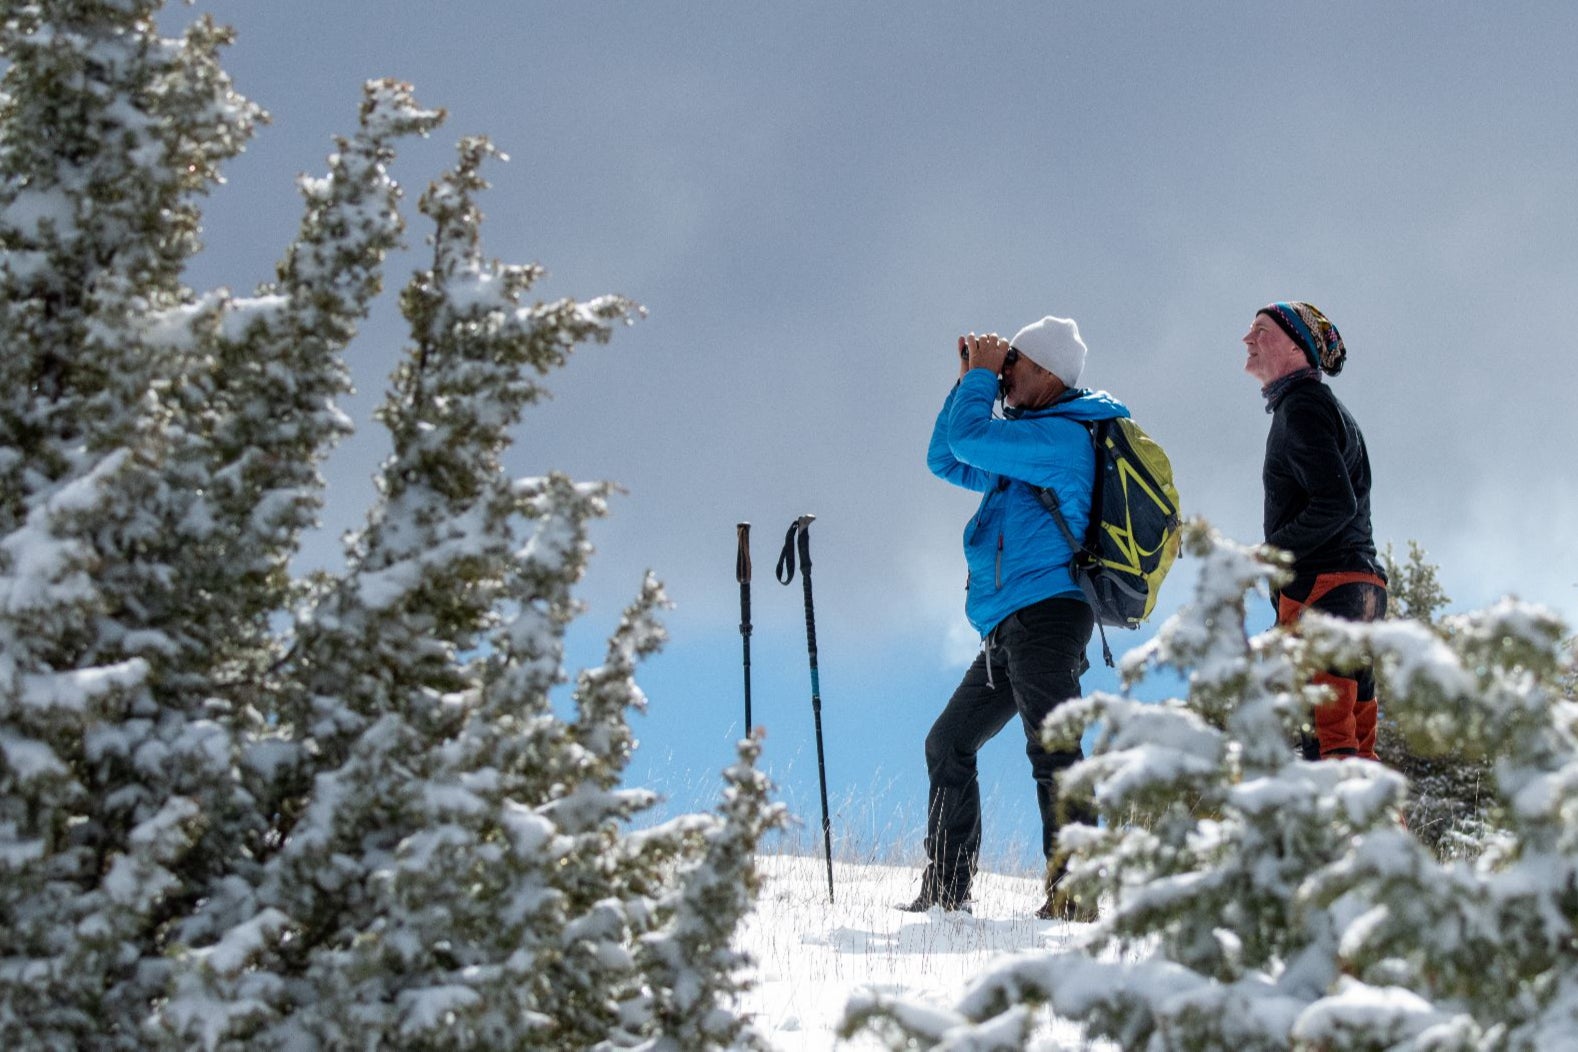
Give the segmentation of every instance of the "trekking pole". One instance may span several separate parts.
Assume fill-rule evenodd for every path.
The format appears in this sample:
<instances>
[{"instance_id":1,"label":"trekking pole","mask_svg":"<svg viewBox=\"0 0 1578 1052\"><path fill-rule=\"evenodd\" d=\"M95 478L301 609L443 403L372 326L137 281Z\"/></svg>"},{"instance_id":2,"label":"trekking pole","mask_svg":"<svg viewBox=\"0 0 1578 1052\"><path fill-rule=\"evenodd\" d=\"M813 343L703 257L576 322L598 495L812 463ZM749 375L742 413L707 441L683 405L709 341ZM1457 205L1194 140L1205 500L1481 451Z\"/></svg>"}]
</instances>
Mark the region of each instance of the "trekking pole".
<instances>
[{"instance_id":1,"label":"trekking pole","mask_svg":"<svg viewBox=\"0 0 1578 1052\"><path fill-rule=\"evenodd\" d=\"M789 528L776 569L777 580L787 586L792 582L795 572L796 547L801 565L812 694L811 698L815 729L824 841L830 901L834 901L834 885L831 855L831 833L825 769L813 600L809 543L809 526L816 516L805 514L796 519Z\"/></svg>"},{"instance_id":2,"label":"trekking pole","mask_svg":"<svg viewBox=\"0 0 1578 1052\"><path fill-rule=\"evenodd\" d=\"M752 733L750 639L752 629L750 610L751 564L749 548L749 537L750 523L741 521L737 526L737 557L736 570L740 591L741 616L740 631L742 636L744 687L744 722L746 738Z\"/></svg>"}]
</instances>

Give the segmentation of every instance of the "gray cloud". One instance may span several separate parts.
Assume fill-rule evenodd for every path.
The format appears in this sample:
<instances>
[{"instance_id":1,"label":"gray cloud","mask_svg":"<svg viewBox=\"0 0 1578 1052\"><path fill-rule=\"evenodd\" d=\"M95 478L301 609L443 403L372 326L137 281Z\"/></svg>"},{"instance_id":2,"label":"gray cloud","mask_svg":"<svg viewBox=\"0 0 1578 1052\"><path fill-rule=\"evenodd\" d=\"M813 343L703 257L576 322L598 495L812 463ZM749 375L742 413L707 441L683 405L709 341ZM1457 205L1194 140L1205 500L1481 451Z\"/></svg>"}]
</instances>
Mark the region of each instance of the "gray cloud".
<instances>
[{"instance_id":1,"label":"gray cloud","mask_svg":"<svg viewBox=\"0 0 1578 1052\"><path fill-rule=\"evenodd\" d=\"M551 4L337 4L208 4L240 33L227 63L241 88L276 116L212 202L199 280L245 287L267 275L298 217L291 176L320 169L332 133L350 130L361 78L400 75L452 117L435 141L409 149L396 165L414 197L463 133L486 132L511 156L484 202L489 255L548 265L544 297L621 291L647 304L650 316L553 378L557 399L533 413L514 462L524 474L554 468L624 483L586 587L594 607L617 609L649 565L667 579L686 620L717 628L738 617L731 569L734 521L756 522L758 578L766 580L788 520L814 510L819 592L839 627L942 642L959 620L962 578L957 535L974 502L926 474L923 443L952 376L951 343L959 330L1012 329L1049 311L1077 317L1092 351L1087 382L1119 394L1173 454L1187 506L1244 540L1258 536L1258 468L1266 422L1237 341L1255 308L1271 298L1309 298L1338 322L1353 352L1335 388L1364 424L1375 460L1377 540L1423 541L1459 602L1485 602L1508 590L1578 613L1578 570L1570 545L1578 430L1570 406L1578 359L1567 309L1578 280L1578 216L1570 183L1578 158L1566 60L1578 38L1578 12L1559 2L1477 11L1335 5L1316 23L1257 5L1193 10L1005 4L966 13L948 6L856 7L639 5L576 10ZM403 341L391 301L352 351L364 434L335 456L328 525L311 558L332 559L332 535L357 522L382 443L367 418ZM415 251L390 273L395 287L421 258Z\"/></svg>"}]
</instances>

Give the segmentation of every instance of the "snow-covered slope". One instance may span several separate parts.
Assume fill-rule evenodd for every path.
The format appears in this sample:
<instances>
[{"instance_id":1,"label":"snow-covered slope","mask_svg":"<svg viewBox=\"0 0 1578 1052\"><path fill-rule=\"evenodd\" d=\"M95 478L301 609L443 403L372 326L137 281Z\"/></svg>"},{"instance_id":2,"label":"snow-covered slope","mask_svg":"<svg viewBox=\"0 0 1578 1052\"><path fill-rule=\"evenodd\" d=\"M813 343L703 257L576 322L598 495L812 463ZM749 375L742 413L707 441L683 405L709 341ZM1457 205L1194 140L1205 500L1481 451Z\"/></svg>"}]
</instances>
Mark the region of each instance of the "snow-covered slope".
<instances>
[{"instance_id":1,"label":"snow-covered slope","mask_svg":"<svg viewBox=\"0 0 1578 1052\"><path fill-rule=\"evenodd\" d=\"M782 1052L839 1048L868 1049L881 1047L871 1034L840 1044L835 1033L850 993L867 987L944 1006L953 1004L971 980L1004 955L1061 948L1077 938L1084 925L1034 919L1033 912L1042 900L1039 877L983 873L977 878L973 914L944 913L910 914L894 907L913 898L920 875L917 867L834 862L834 902L829 902L826 865L821 857L764 855L759 864L765 881L757 908L740 934L741 945L757 960L757 986L745 1000L761 1032ZM1076 1026L1049 1026L1042 1048L1079 1048Z\"/></svg>"}]
</instances>

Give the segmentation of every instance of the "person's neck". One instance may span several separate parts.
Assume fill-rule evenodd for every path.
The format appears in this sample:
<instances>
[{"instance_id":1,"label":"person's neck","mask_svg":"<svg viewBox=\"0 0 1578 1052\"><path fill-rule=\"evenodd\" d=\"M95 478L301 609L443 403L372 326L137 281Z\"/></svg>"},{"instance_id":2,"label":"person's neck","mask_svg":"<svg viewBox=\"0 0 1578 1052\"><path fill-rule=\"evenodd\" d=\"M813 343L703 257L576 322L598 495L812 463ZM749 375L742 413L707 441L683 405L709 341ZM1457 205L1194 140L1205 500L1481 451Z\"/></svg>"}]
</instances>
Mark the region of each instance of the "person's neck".
<instances>
[{"instance_id":1,"label":"person's neck","mask_svg":"<svg viewBox=\"0 0 1578 1052\"><path fill-rule=\"evenodd\" d=\"M1266 401L1266 412L1272 412L1288 390L1298 382L1308 379L1319 381L1320 370L1312 366L1304 366L1290 371L1266 384L1262 389L1262 394Z\"/></svg>"},{"instance_id":2,"label":"person's neck","mask_svg":"<svg viewBox=\"0 0 1578 1052\"><path fill-rule=\"evenodd\" d=\"M1034 404L1021 407L1022 411L1035 411L1051 407L1065 397L1070 388L1056 377L1052 377L1050 382L1036 399Z\"/></svg>"},{"instance_id":3,"label":"person's neck","mask_svg":"<svg viewBox=\"0 0 1578 1052\"><path fill-rule=\"evenodd\" d=\"M1004 414L1012 419L1027 413L1037 412L1054 406L1076 393L1074 389L1060 384L1056 390L1043 398L1039 398L1032 404L1022 405L1004 406Z\"/></svg>"}]
</instances>

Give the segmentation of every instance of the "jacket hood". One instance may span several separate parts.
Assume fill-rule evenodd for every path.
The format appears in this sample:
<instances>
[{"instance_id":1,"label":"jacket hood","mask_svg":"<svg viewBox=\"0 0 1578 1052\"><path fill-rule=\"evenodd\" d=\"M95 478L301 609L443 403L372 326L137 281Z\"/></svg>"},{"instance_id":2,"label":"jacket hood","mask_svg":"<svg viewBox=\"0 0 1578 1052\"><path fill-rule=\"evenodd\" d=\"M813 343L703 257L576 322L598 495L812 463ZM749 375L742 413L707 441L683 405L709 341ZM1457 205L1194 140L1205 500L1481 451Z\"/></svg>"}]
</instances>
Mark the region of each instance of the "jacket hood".
<instances>
[{"instance_id":1,"label":"jacket hood","mask_svg":"<svg viewBox=\"0 0 1578 1052\"><path fill-rule=\"evenodd\" d=\"M1060 417L1082 421L1092 421L1130 417L1130 412L1126 406L1106 391L1096 391L1081 388L1069 390L1054 404L1045 408L1014 413L1013 419L1033 419L1045 417Z\"/></svg>"}]
</instances>

